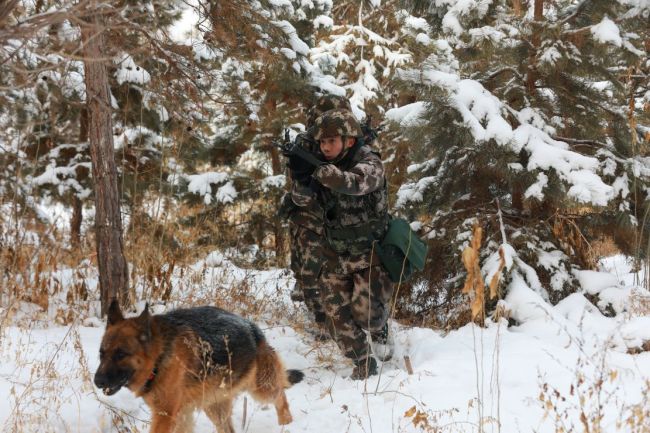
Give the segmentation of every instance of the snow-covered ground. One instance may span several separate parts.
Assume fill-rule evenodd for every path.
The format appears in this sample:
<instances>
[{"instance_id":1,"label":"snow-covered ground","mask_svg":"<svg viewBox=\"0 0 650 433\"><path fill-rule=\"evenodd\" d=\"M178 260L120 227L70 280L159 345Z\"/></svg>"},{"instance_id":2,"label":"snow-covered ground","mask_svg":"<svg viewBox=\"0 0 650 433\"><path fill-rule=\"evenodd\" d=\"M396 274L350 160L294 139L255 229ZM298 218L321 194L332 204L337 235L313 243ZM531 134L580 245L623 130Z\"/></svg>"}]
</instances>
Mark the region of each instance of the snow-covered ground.
<instances>
[{"instance_id":1,"label":"snow-covered ground","mask_svg":"<svg viewBox=\"0 0 650 433\"><path fill-rule=\"evenodd\" d=\"M331 342L317 342L300 328L305 316L301 306L288 301L289 277L282 271L243 272L216 252L194 267L204 278L196 287L184 286L185 293L216 291L245 279L256 297L270 299L268 315L263 311L260 325L289 368L303 369L307 378L287 391L295 422L282 428L276 424L275 411L241 395L236 403L233 419L237 432L356 432L365 433L410 432L542 432L571 431L596 431L594 423L599 423L603 432L625 431L640 432L650 427L650 420L639 421L640 414L650 412L650 352L628 353L650 339L650 317L635 313L633 279L624 257L617 256L603 262L604 273L585 274L581 277L586 293L616 292L608 297L619 301L623 311L612 318L603 316L582 294L574 294L553 308L523 284L513 286L506 301L517 324L509 327L506 319L483 328L471 325L446 333L420 328L408 328L392 322L397 347L393 360L383 364L381 374L364 382L346 379L352 368ZM104 325L93 317L61 327L46 319L26 328L21 312L39 316L34 306L21 305L18 313L13 313L12 325L0 330L0 425L5 432L116 432L113 422L119 418L132 432L147 431L149 415L145 404L125 389L108 398L92 386L92 376L98 364L98 348ZM197 414L195 432L213 432L213 426L203 414ZM405 359L410 359L412 374L408 372ZM287 311L284 318L270 311ZM644 427L635 427L633 422L645 422ZM159 305L153 308L159 313L166 307ZM189 302L205 299L206 293Z\"/></svg>"}]
</instances>

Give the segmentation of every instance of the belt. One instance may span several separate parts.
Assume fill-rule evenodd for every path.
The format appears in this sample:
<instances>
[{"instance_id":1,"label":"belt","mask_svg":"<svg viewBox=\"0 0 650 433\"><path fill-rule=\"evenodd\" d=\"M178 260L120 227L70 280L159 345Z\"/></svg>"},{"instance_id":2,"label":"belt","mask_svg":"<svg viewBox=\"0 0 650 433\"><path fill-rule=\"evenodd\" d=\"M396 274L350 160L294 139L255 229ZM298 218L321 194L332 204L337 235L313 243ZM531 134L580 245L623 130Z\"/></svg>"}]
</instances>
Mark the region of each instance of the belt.
<instances>
[{"instance_id":1,"label":"belt","mask_svg":"<svg viewBox=\"0 0 650 433\"><path fill-rule=\"evenodd\" d=\"M328 227L325 228L327 237L328 239L339 240L352 240L362 238L374 238L375 233L385 231L388 220L388 215L385 217L378 220L370 221L363 224L356 226L334 228Z\"/></svg>"}]
</instances>

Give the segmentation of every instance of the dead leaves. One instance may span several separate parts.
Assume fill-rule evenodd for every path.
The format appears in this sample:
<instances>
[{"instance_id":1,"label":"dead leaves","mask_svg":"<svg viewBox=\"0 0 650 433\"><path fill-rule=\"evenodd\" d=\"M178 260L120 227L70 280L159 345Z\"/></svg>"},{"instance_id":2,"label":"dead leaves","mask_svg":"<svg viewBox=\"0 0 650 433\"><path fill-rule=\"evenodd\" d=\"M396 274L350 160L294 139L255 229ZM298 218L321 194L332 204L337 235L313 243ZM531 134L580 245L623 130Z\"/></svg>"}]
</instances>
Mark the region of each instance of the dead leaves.
<instances>
[{"instance_id":1,"label":"dead leaves","mask_svg":"<svg viewBox=\"0 0 650 433\"><path fill-rule=\"evenodd\" d=\"M481 272L479 260L480 254L480 248L482 237L482 228L476 224L473 229L473 234L470 245L463 250L462 257L463 263L467 271L467 277L462 292L472 298L471 306L472 319L475 320L480 317L484 317L484 302L485 284Z\"/></svg>"},{"instance_id":2,"label":"dead leaves","mask_svg":"<svg viewBox=\"0 0 650 433\"><path fill-rule=\"evenodd\" d=\"M472 318L476 323L478 319L484 319L485 315L485 293L486 289L485 282L482 275L480 265L480 248L482 240L482 228L478 225L474 225L473 229L473 233L470 245L463 250L462 257L463 263L467 272L467 276L463 287L462 292L470 297L471 301L471 310ZM491 279L489 285L489 299L495 299L498 295L498 286L501 274L506 262L503 247L499 247L499 254L500 259L498 270Z\"/></svg>"}]
</instances>

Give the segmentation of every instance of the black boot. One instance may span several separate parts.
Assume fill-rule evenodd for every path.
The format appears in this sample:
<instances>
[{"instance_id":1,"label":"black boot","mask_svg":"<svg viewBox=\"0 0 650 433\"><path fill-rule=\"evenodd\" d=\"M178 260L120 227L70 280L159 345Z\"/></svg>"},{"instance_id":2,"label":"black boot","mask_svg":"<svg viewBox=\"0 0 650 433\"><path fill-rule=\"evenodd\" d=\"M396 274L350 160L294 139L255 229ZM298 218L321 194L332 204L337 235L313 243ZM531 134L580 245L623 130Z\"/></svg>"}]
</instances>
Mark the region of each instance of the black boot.
<instances>
[{"instance_id":1,"label":"black boot","mask_svg":"<svg viewBox=\"0 0 650 433\"><path fill-rule=\"evenodd\" d=\"M365 379L370 376L376 375L378 371L377 362L373 356L367 356L369 357L354 361L355 366L351 375L350 378L354 380L361 380Z\"/></svg>"}]
</instances>

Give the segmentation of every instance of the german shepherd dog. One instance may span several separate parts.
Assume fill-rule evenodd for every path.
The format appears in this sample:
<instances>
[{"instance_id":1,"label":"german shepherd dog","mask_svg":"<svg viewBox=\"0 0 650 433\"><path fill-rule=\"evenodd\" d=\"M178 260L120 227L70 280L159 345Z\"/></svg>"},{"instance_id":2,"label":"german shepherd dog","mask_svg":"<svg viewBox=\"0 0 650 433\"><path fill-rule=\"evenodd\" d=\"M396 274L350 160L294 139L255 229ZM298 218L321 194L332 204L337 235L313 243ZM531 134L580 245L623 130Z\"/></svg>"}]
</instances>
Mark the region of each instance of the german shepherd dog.
<instances>
[{"instance_id":1,"label":"german shepherd dog","mask_svg":"<svg viewBox=\"0 0 650 433\"><path fill-rule=\"evenodd\" d=\"M151 433L193 432L193 410L202 408L221 433L234 433L231 416L233 398L246 390L258 401L275 404L279 425L289 424L292 420L284 389L302 380L304 374L298 370L285 370L280 358L266 340L261 330L252 322L216 307L200 307L176 310L162 315L150 315L147 305L139 317L125 319L117 302L113 301L108 312L107 327L100 346L100 364L95 374L94 383L107 395L113 395L125 386L145 400L152 413Z\"/></svg>"}]
</instances>

